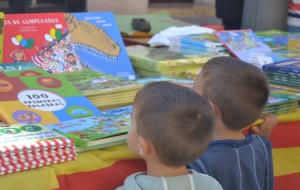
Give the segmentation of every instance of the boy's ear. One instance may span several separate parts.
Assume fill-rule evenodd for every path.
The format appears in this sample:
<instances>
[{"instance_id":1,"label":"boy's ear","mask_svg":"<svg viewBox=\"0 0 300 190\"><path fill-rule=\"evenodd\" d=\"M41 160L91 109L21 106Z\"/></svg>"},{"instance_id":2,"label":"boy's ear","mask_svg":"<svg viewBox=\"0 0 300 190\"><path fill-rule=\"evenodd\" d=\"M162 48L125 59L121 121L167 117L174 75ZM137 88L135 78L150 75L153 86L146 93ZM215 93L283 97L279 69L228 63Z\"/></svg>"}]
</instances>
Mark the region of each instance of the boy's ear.
<instances>
[{"instance_id":1,"label":"boy's ear","mask_svg":"<svg viewBox=\"0 0 300 190\"><path fill-rule=\"evenodd\" d=\"M212 109L216 116L221 116L221 112L219 107L217 105L210 101L208 101L212 108Z\"/></svg>"},{"instance_id":2,"label":"boy's ear","mask_svg":"<svg viewBox=\"0 0 300 190\"><path fill-rule=\"evenodd\" d=\"M215 111L216 113L216 105L210 101L207 102L210 104L210 105L214 113Z\"/></svg>"},{"instance_id":3,"label":"boy's ear","mask_svg":"<svg viewBox=\"0 0 300 190\"><path fill-rule=\"evenodd\" d=\"M151 152L152 146L150 142L146 139L140 136L138 137L139 139L140 144L139 151L139 155L143 157L143 156L147 155Z\"/></svg>"}]
</instances>

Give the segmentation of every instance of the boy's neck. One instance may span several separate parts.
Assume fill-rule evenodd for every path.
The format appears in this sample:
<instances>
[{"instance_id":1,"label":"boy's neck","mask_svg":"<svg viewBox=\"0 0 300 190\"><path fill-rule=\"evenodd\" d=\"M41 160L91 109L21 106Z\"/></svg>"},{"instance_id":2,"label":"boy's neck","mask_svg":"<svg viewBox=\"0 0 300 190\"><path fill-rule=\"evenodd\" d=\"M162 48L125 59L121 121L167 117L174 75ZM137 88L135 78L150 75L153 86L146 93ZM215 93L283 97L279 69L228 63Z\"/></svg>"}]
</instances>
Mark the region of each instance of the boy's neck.
<instances>
[{"instance_id":1,"label":"boy's neck","mask_svg":"<svg viewBox=\"0 0 300 190\"><path fill-rule=\"evenodd\" d=\"M216 127L213 136L213 140L243 140L245 139L245 135L241 132L243 131L237 131L229 129L221 122L217 122L216 125Z\"/></svg>"},{"instance_id":2,"label":"boy's neck","mask_svg":"<svg viewBox=\"0 0 300 190\"><path fill-rule=\"evenodd\" d=\"M147 175L161 177L161 176L170 177L175 176L184 175L188 174L188 169L184 166L176 168L167 166L161 163L157 162L147 161L146 159L147 171Z\"/></svg>"}]
</instances>

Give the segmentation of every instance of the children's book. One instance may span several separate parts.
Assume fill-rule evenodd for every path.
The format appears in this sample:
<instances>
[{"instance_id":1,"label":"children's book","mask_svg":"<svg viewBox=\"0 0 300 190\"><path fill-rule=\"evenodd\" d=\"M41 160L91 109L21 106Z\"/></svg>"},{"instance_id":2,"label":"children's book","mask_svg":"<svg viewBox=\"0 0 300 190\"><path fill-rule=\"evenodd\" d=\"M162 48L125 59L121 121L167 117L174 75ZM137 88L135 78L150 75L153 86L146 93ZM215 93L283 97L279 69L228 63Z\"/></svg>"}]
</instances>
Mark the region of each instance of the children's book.
<instances>
[{"instance_id":1,"label":"children's book","mask_svg":"<svg viewBox=\"0 0 300 190\"><path fill-rule=\"evenodd\" d=\"M266 31L258 32L256 33L260 40L261 40L269 46L273 50L277 50L284 49L287 47L288 43L288 37L290 33L277 30L270 30Z\"/></svg>"},{"instance_id":2,"label":"children's book","mask_svg":"<svg viewBox=\"0 0 300 190\"><path fill-rule=\"evenodd\" d=\"M112 93L118 91L127 91L133 89L140 89L140 85L134 81L128 80L123 79L118 77L89 70L86 69L79 72L72 72L61 74L63 75L81 92L86 95L91 95L108 93Z\"/></svg>"},{"instance_id":3,"label":"children's book","mask_svg":"<svg viewBox=\"0 0 300 190\"><path fill-rule=\"evenodd\" d=\"M64 76L47 74L48 73L41 69L39 70L34 70L14 71L2 73L2 77L0 74L0 118L7 123L37 123L46 124L78 118L96 115L100 115L100 111L72 85L67 80Z\"/></svg>"},{"instance_id":4,"label":"children's book","mask_svg":"<svg viewBox=\"0 0 300 190\"><path fill-rule=\"evenodd\" d=\"M45 127L58 132L67 137L71 138L75 140L75 144L82 150L93 148L100 148L109 146L114 145L117 143L124 143L126 138L125 135L128 131L129 126L130 128L131 118L132 106L127 106L129 107L124 107L106 111L102 112L102 116L94 116L83 118L71 120L63 122L56 124L51 124Z\"/></svg>"},{"instance_id":5,"label":"children's book","mask_svg":"<svg viewBox=\"0 0 300 190\"><path fill-rule=\"evenodd\" d=\"M264 110L264 113L267 113L280 114L289 112L294 111L299 108L298 102L300 101L300 93L298 93L286 90L272 90L269 97L268 102Z\"/></svg>"},{"instance_id":6,"label":"children's book","mask_svg":"<svg viewBox=\"0 0 300 190\"><path fill-rule=\"evenodd\" d=\"M58 163L64 162L76 159L77 154L74 146L74 142L71 140L54 131L48 129L40 125L36 124L15 124L6 126L2 125L0 127L0 175L3 175L31 169L48 165Z\"/></svg>"},{"instance_id":7,"label":"children's book","mask_svg":"<svg viewBox=\"0 0 300 190\"><path fill-rule=\"evenodd\" d=\"M71 36L72 41L76 43L76 50L83 64L89 68L93 70L117 76L123 78L132 80L135 79L135 74L129 59L122 39L113 14L109 12L91 12L87 13L73 13L65 15L67 23Z\"/></svg>"},{"instance_id":8,"label":"children's book","mask_svg":"<svg viewBox=\"0 0 300 190\"><path fill-rule=\"evenodd\" d=\"M286 60L285 58L278 57L272 53L272 49L270 47L257 37L255 33L251 30L238 30L234 31L228 31L218 32L217 35L218 35L220 40L229 50L232 53L237 57L243 61L250 63L257 66L261 68L264 65L279 61Z\"/></svg>"},{"instance_id":9,"label":"children's book","mask_svg":"<svg viewBox=\"0 0 300 190\"><path fill-rule=\"evenodd\" d=\"M289 74L300 74L300 60L298 59L292 59L294 60L285 61L271 64L263 66L262 69L267 72L277 72L288 75Z\"/></svg>"},{"instance_id":10,"label":"children's book","mask_svg":"<svg viewBox=\"0 0 300 190\"><path fill-rule=\"evenodd\" d=\"M14 125L4 126L0 126L0 154L3 155L15 155L20 152L23 152L26 148L28 152L32 152L28 149L30 149L34 146L36 150L45 149L43 150L55 149L59 149L64 146L64 143L71 147L71 141L60 134L54 131L48 129L40 125L36 124L12 124Z\"/></svg>"},{"instance_id":11,"label":"children's book","mask_svg":"<svg viewBox=\"0 0 300 190\"><path fill-rule=\"evenodd\" d=\"M75 46L71 41L67 26L65 22L63 13L33 13L31 14L9 14L5 16L4 28L6 32L4 39L4 57L3 61L6 63L19 62L27 62L31 61L38 66L50 72L55 73L78 70L81 69L80 61L78 56L75 51Z\"/></svg>"},{"instance_id":12,"label":"children's book","mask_svg":"<svg viewBox=\"0 0 300 190\"><path fill-rule=\"evenodd\" d=\"M4 29L4 13L0 12L0 64L3 60L3 45Z\"/></svg>"}]
</instances>

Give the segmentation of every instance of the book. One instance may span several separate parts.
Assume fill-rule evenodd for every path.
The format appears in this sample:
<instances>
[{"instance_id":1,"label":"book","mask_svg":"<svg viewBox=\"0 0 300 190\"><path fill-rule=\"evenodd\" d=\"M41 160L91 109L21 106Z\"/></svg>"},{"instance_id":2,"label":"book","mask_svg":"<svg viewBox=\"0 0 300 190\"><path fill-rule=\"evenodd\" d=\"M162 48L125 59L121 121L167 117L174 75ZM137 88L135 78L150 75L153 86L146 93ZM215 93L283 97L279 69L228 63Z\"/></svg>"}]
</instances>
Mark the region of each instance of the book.
<instances>
[{"instance_id":1,"label":"book","mask_svg":"<svg viewBox=\"0 0 300 190\"><path fill-rule=\"evenodd\" d=\"M292 112L298 109L299 108L300 94L300 93L297 93L286 90L271 90L269 98L266 106L264 109L264 113L282 114L285 113Z\"/></svg>"},{"instance_id":2,"label":"book","mask_svg":"<svg viewBox=\"0 0 300 190\"><path fill-rule=\"evenodd\" d=\"M122 39L113 14L110 12L90 12L88 13L73 13L65 15L71 36L72 41L76 44L76 50L83 64L90 69L108 74L114 75L119 77L131 80L135 80L135 74L129 59Z\"/></svg>"},{"instance_id":3,"label":"book","mask_svg":"<svg viewBox=\"0 0 300 190\"><path fill-rule=\"evenodd\" d=\"M0 12L0 64L3 60L3 45L4 29L4 17L5 17L4 13Z\"/></svg>"},{"instance_id":4,"label":"book","mask_svg":"<svg viewBox=\"0 0 300 190\"><path fill-rule=\"evenodd\" d=\"M73 85L82 93L96 106L101 110L106 109L128 105L133 103L134 97L137 92L142 86L134 81L128 80L123 79L118 77L89 70L83 70L79 72L71 72L62 74L67 78L69 82Z\"/></svg>"},{"instance_id":5,"label":"book","mask_svg":"<svg viewBox=\"0 0 300 190\"><path fill-rule=\"evenodd\" d=\"M60 163L76 159L77 154L74 145L73 141L59 134L54 131L48 129L43 126L36 124L15 124L11 125L0 125L0 175L4 175L21 171L29 170L35 168L57 163Z\"/></svg>"},{"instance_id":6,"label":"book","mask_svg":"<svg viewBox=\"0 0 300 190\"><path fill-rule=\"evenodd\" d=\"M287 47L288 43L288 37L290 33L278 30L269 30L267 31L258 32L256 33L258 37L258 38L268 45L273 51L275 50L279 50L284 49Z\"/></svg>"},{"instance_id":7,"label":"book","mask_svg":"<svg viewBox=\"0 0 300 190\"><path fill-rule=\"evenodd\" d=\"M104 111L101 116L94 116L83 118L71 120L55 124L51 124L45 127L58 132L67 137L74 139L77 146L83 150L86 148L88 149L92 147L95 148L101 148L113 145L117 143L124 143L126 138L125 135L128 131L131 122L131 118L132 106L127 106L129 107L125 107Z\"/></svg>"},{"instance_id":8,"label":"book","mask_svg":"<svg viewBox=\"0 0 300 190\"><path fill-rule=\"evenodd\" d=\"M148 47L142 46L136 45L138 46L131 46L126 48L131 59L136 71L141 75L139 76L145 76L149 77L154 76L160 76L177 77L181 75L188 70L199 69L211 58L216 56L189 55L178 52L170 51L167 47L155 48Z\"/></svg>"},{"instance_id":9,"label":"book","mask_svg":"<svg viewBox=\"0 0 300 190\"><path fill-rule=\"evenodd\" d=\"M99 115L101 112L85 97L72 85L68 81L64 76L58 75L53 75L46 72L41 69L37 70L12 71L3 73L6 76L0 76L0 100L1 104L0 111L0 116L1 120L7 123L34 123L47 124L55 122L70 120L70 119L90 116L95 115Z\"/></svg>"},{"instance_id":10,"label":"book","mask_svg":"<svg viewBox=\"0 0 300 190\"><path fill-rule=\"evenodd\" d=\"M3 157L3 155L17 155L26 151L29 152L35 151L36 152L42 152L45 150L50 150L59 149L62 147L72 146L72 141L63 136L56 132L48 129L38 124L14 124L7 126L0 126L0 153Z\"/></svg>"},{"instance_id":11,"label":"book","mask_svg":"<svg viewBox=\"0 0 300 190\"><path fill-rule=\"evenodd\" d=\"M272 49L270 47L257 37L255 33L251 30L237 30L233 31L229 31L217 32L217 36L218 35L221 42L227 47L229 51L241 60L245 62L250 63L256 66L261 68L264 65L280 61L286 60L285 58L279 57L272 53Z\"/></svg>"},{"instance_id":12,"label":"book","mask_svg":"<svg viewBox=\"0 0 300 190\"><path fill-rule=\"evenodd\" d=\"M177 42L181 44L188 44L196 46L204 47L209 48L215 48L220 47L224 49L223 46L223 44L219 41L218 37L214 34L208 33L205 33L201 34L184 36L179 36L171 37L169 40L173 42Z\"/></svg>"},{"instance_id":13,"label":"book","mask_svg":"<svg viewBox=\"0 0 300 190\"><path fill-rule=\"evenodd\" d=\"M32 61L33 63L47 71L54 73L64 72L76 70L80 70L81 66L79 58L75 50L75 45L70 40L70 36L65 22L63 13L34 13L30 14L9 14L5 16L4 28L6 32L4 39L4 54L3 60L5 63L20 62L28 62Z\"/></svg>"},{"instance_id":14,"label":"book","mask_svg":"<svg viewBox=\"0 0 300 190\"><path fill-rule=\"evenodd\" d=\"M295 73L300 74L300 60L298 59L293 59L295 60L291 60L275 63L263 66L262 69L265 71L273 72L276 71L281 71L279 72L287 74L290 73Z\"/></svg>"}]
</instances>

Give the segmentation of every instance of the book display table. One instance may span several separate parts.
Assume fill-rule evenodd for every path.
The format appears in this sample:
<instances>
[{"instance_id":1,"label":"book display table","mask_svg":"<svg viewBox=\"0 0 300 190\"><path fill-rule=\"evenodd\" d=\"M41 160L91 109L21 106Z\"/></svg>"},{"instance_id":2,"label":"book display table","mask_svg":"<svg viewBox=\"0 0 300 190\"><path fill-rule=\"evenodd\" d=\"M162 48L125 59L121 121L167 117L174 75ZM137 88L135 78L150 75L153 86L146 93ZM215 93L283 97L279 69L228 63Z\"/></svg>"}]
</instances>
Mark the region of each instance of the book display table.
<instances>
[{"instance_id":1,"label":"book display table","mask_svg":"<svg viewBox=\"0 0 300 190\"><path fill-rule=\"evenodd\" d=\"M105 149L91 151L80 153L77 160L61 164L49 166L34 170L1 176L0 179L1 189L6 190L80 190L84 189L91 190L100 190L98 189L112 190L121 185L126 177L132 173L145 170L145 165L143 161L137 158L128 151L126 144ZM274 174L275 176L275 190L297 190L300 176L300 121L297 122L283 123L274 129L271 137L273 148Z\"/></svg>"}]
</instances>

